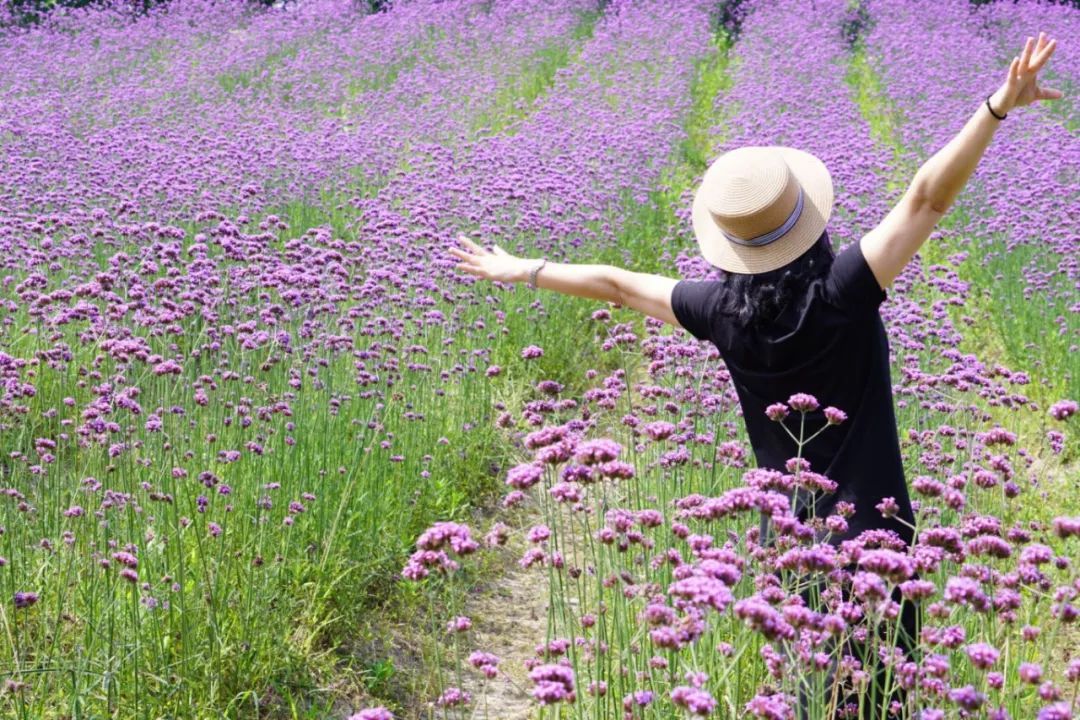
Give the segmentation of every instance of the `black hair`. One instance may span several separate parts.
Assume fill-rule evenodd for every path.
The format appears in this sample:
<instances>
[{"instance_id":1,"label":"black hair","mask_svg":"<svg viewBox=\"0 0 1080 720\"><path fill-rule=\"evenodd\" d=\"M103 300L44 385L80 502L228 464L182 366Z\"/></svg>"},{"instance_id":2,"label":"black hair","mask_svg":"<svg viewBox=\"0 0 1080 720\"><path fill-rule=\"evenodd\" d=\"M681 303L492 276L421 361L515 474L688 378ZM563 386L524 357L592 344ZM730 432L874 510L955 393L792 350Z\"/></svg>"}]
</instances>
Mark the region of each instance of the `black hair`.
<instances>
[{"instance_id":1,"label":"black hair","mask_svg":"<svg viewBox=\"0 0 1080 720\"><path fill-rule=\"evenodd\" d=\"M807 290L814 281L823 278L830 268L835 256L827 231L823 230L815 244L792 262L774 270L756 274L746 274L721 271L725 287L720 304L720 311L731 317L740 328L747 329L756 328L775 320L791 303L804 304L808 298Z\"/></svg>"}]
</instances>

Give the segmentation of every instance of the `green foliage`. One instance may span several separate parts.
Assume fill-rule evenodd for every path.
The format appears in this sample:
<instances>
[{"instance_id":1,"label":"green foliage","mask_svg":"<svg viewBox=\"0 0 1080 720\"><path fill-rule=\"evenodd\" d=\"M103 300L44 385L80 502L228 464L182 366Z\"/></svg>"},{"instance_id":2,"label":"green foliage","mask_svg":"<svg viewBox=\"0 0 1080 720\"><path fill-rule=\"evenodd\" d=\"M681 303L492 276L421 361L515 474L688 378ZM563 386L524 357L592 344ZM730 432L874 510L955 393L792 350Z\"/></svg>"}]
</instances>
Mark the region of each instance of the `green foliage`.
<instances>
[{"instance_id":1,"label":"green foliage","mask_svg":"<svg viewBox=\"0 0 1080 720\"><path fill-rule=\"evenodd\" d=\"M386 688L396 672L393 660L389 658L376 660L369 664L362 675L364 684L367 690L374 695L380 695Z\"/></svg>"},{"instance_id":2,"label":"green foliage","mask_svg":"<svg viewBox=\"0 0 1080 720\"><path fill-rule=\"evenodd\" d=\"M1035 245L1019 245L1010 249L1001 238L981 238L978 252L968 252L959 269L960 275L971 282L980 305L986 311L981 321L970 329L976 334L997 333L1010 366L1026 368L1040 379L1034 394L1051 403L1057 399L1080 397L1080 366L1071 347L1080 335L1080 320L1075 312L1069 311L1070 299L1075 297L1064 278L1052 272L1052 260ZM1024 290L1023 279L1033 268L1058 278L1058 284L1048 292L1029 293Z\"/></svg>"}]
</instances>

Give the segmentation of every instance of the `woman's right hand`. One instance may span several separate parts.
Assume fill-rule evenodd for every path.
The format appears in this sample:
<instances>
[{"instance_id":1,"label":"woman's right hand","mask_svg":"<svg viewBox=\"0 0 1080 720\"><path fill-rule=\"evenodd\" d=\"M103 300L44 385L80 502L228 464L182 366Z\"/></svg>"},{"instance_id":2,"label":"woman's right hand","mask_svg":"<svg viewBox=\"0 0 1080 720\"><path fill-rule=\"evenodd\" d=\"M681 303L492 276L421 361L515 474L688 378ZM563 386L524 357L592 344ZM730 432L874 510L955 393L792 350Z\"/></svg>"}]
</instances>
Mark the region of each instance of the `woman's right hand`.
<instances>
[{"instance_id":1,"label":"woman's right hand","mask_svg":"<svg viewBox=\"0 0 1080 720\"><path fill-rule=\"evenodd\" d=\"M1021 55L1013 58L1009 66L1007 79L991 99L991 103L996 111L1003 114L1014 108L1031 104L1039 100L1060 99L1064 94L1059 90L1038 86L1037 73L1044 67L1056 48L1056 39L1049 38L1046 33L1040 32L1037 43L1034 38L1028 37Z\"/></svg>"},{"instance_id":2,"label":"woman's right hand","mask_svg":"<svg viewBox=\"0 0 1080 720\"><path fill-rule=\"evenodd\" d=\"M448 251L461 261L456 268L485 279L507 282L520 282L528 279L530 260L509 254L496 244L491 252L459 233L458 240L468 251L453 246Z\"/></svg>"}]
</instances>

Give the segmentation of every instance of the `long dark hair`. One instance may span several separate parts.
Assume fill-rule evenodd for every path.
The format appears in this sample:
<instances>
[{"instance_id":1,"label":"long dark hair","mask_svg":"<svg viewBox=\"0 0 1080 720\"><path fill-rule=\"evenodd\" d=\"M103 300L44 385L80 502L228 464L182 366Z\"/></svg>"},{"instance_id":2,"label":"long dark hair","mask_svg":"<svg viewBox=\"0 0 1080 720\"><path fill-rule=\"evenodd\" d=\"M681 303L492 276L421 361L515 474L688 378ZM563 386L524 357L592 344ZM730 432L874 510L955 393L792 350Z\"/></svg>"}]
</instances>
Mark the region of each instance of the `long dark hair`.
<instances>
[{"instance_id":1,"label":"long dark hair","mask_svg":"<svg viewBox=\"0 0 1080 720\"><path fill-rule=\"evenodd\" d=\"M774 320L792 303L803 304L808 298L807 290L814 281L822 278L828 271L835 257L827 231L823 230L815 244L795 260L775 270L756 274L721 272L726 288L720 303L720 311L734 320L739 327L746 329L757 328ZM797 306L795 311L801 311L802 307Z\"/></svg>"}]
</instances>

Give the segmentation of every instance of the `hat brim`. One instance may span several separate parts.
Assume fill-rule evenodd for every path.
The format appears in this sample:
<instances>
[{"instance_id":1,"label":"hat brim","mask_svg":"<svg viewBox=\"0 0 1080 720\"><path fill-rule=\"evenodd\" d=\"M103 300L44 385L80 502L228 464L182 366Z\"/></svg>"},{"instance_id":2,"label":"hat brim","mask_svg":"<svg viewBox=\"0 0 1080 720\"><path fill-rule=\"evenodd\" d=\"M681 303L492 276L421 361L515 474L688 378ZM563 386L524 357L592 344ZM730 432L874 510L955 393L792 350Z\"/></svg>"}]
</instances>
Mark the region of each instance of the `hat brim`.
<instances>
[{"instance_id":1,"label":"hat brim","mask_svg":"<svg viewBox=\"0 0 1080 720\"><path fill-rule=\"evenodd\" d=\"M703 256L710 264L730 272L752 274L767 272L781 267L796 259L813 246L824 230L831 215L834 197L831 175L822 161L808 152L785 146L767 146L772 150L779 151L804 190L804 207L794 226L777 240L762 246L743 246L728 241L714 220L705 202L709 186L716 180L717 161L711 164L695 194L692 209L692 227Z\"/></svg>"}]
</instances>

